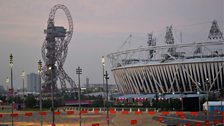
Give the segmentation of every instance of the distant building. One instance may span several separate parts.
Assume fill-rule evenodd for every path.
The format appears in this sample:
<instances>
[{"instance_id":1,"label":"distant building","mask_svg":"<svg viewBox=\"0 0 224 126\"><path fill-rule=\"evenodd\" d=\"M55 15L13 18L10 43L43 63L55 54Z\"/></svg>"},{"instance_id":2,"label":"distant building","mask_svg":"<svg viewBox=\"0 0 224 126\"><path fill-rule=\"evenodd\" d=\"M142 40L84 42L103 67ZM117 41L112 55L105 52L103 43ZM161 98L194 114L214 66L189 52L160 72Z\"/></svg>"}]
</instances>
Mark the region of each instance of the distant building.
<instances>
[{"instance_id":1,"label":"distant building","mask_svg":"<svg viewBox=\"0 0 224 126\"><path fill-rule=\"evenodd\" d=\"M86 87L88 90L89 86L89 79L90 78L86 77Z\"/></svg>"},{"instance_id":2,"label":"distant building","mask_svg":"<svg viewBox=\"0 0 224 126\"><path fill-rule=\"evenodd\" d=\"M106 90L106 84L88 84L88 87L91 88L99 88L97 89L101 88ZM112 92L119 90L117 89L117 85L113 84L108 84L108 89L111 93Z\"/></svg>"},{"instance_id":3,"label":"distant building","mask_svg":"<svg viewBox=\"0 0 224 126\"><path fill-rule=\"evenodd\" d=\"M27 75L27 91L32 92L39 92L40 87L39 83L39 79L38 74L34 73L31 73Z\"/></svg>"},{"instance_id":4,"label":"distant building","mask_svg":"<svg viewBox=\"0 0 224 126\"><path fill-rule=\"evenodd\" d=\"M6 90L4 89L3 85L0 85L0 95L6 94Z\"/></svg>"}]
</instances>

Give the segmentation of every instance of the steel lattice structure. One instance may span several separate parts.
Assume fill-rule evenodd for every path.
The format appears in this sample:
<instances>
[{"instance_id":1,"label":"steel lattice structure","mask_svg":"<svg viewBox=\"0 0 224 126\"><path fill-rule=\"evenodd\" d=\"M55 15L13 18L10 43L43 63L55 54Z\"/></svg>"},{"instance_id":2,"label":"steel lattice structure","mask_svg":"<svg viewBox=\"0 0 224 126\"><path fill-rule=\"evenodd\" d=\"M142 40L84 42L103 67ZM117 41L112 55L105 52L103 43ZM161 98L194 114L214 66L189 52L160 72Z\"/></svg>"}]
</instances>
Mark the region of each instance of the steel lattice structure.
<instances>
[{"instance_id":1,"label":"steel lattice structure","mask_svg":"<svg viewBox=\"0 0 224 126\"><path fill-rule=\"evenodd\" d=\"M43 88L46 92L50 91L52 82L57 89L57 81L59 78L61 85L61 90L64 91L68 91L68 89L66 85L66 83L70 84L71 88L72 89L76 88L76 85L72 78L68 76L68 75L63 68L68 51L68 44L69 44L72 37L73 31L73 21L70 13L67 7L63 5L59 4L53 7L50 12L46 31L45 29L46 36L45 40L42 46L42 57L45 64L43 67L43 72L42 77L44 81ZM60 9L64 11L66 16L67 16L68 24L69 27L67 31L63 26L55 26L54 23L55 16L56 12L59 8ZM48 70L49 67L51 67L53 71Z\"/></svg>"},{"instance_id":2,"label":"steel lattice structure","mask_svg":"<svg viewBox=\"0 0 224 126\"><path fill-rule=\"evenodd\" d=\"M174 38L172 34L172 27L168 27L165 38L165 45L157 45L153 46L153 39L152 35L149 35L149 41L148 39L149 46L133 49L116 52L109 54L108 57L112 65L112 72L114 76L115 81L120 91L125 94L157 93L171 93L175 92L179 93L183 92L190 93L197 91L203 92L210 91L218 91L224 88L224 42L222 34L220 30L216 21L214 20L208 36L209 41L203 42L199 42L175 44L174 42ZM209 86L208 90L206 86Z\"/></svg>"}]
</instances>

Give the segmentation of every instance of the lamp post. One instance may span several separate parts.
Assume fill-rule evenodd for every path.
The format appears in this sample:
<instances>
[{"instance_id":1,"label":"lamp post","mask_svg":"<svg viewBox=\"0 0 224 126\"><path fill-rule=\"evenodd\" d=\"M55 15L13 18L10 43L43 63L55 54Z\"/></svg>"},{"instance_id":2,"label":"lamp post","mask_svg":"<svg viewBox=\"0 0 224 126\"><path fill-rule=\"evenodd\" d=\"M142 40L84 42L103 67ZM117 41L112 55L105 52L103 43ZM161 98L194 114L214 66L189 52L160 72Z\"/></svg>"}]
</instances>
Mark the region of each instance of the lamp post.
<instances>
[{"instance_id":1,"label":"lamp post","mask_svg":"<svg viewBox=\"0 0 224 126\"><path fill-rule=\"evenodd\" d=\"M76 68L76 73L78 76L78 94L79 108L79 118L80 126L81 126L81 121L82 123L81 118L81 104L80 97L81 93L80 80L80 76L82 73L82 69L78 66L77 70Z\"/></svg>"},{"instance_id":2,"label":"lamp post","mask_svg":"<svg viewBox=\"0 0 224 126\"><path fill-rule=\"evenodd\" d=\"M6 77L5 83L6 83L7 94L8 92L9 94L8 90L9 92L9 77ZM8 98L8 93L7 96Z\"/></svg>"},{"instance_id":3,"label":"lamp post","mask_svg":"<svg viewBox=\"0 0 224 126\"><path fill-rule=\"evenodd\" d=\"M104 109L103 109L105 112L105 84L104 79L105 81L104 77L104 73L105 61L104 56L102 56L102 61L100 62L102 62L103 76L103 93L104 97L103 102Z\"/></svg>"},{"instance_id":4,"label":"lamp post","mask_svg":"<svg viewBox=\"0 0 224 126\"><path fill-rule=\"evenodd\" d=\"M173 97L172 102L172 106L174 112L174 98L175 92L173 90L172 95Z\"/></svg>"},{"instance_id":5,"label":"lamp post","mask_svg":"<svg viewBox=\"0 0 224 126\"><path fill-rule=\"evenodd\" d=\"M106 70L105 72L105 76L104 74L106 81L106 100L107 114L107 122L108 126L109 126L109 114L108 107L109 109L108 102L108 82L109 76Z\"/></svg>"},{"instance_id":6,"label":"lamp post","mask_svg":"<svg viewBox=\"0 0 224 126\"><path fill-rule=\"evenodd\" d=\"M24 81L25 75L25 71L22 71L21 78L22 76L22 82L23 94L23 106L26 104L24 103L25 101L24 88Z\"/></svg>"},{"instance_id":7,"label":"lamp post","mask_svg":"<svg viewBox=\"0 0 224 126\"><path fill-rule=\"evenodd\" d=\"M13 97L14 99L14 94L13 81L13 68L12 70L13 66L13 56L14 55L10 54L10 63L11 77L11 89L10 94L12 99L11 112L12 122L12 126L14 126L13 114L14 108L14 102Z\"/></svg>"},{"instance_id":8,"label":"lamp post","mask_svg":"<svg viewBox=\"0 0 224 126\"><path fill-rule=\"evenodd\" d=\"M156 113L158 110L158 102L159 94L160 93L156 92L155 97L156 98L155 101Z\"/></svg>"},{"instance_id":9,"label":"lamp post","mask_svg":"<svg viewBox=\"0 0 224 126\"><path fill-rule=\"evenodd\" d=\"M207 120L209 117L209 106L208 102L209 96L209 80L210 79L206 78L206 84L207 98Z\"/></svg>"},{"instance_id":10,"label":"lamp post","mask_svg":"<svg viewBox=\"0 0 224 126\"><path fill-rule=\"evenodd\" d=\"M180 91L181 95L180 93L181 98L180 96L181 106L181 111L184 111L184 107L183 102L184 92L183 88L180 88Z\"/></svg>"},{"instance_id":11,"label":"lamp post","mask_svg":"<svg viewBox=\"0 0 224 126\"><path fill-rule=\"evenodd\" d=\"M51 73L51 94L52 104L51 108L52 114L52 126L55 126L55 119L54 106L54 89L55 85L53 83L53 66L49 66L48 69Z\"/></svg>"},{"instance_id":12,"label":"lamp post","mask_svg":"<svg viewBox=\"0 0 224 126\"><path fill-rule=\"evenodd\" d=\"M183 94L181 94L181 108L182 112L184 108L183 105Z\"/></svg>"},{"instance_id":13,"label":"lamp post","mask_svg":"<svg viewBox=\"0 0 224 126\"><path fill-rule=\"evenodd\" d=\"M197 91L198 97L198 105L199 111L198 109L199 113L201 109L200 104L200 93L201 92Z\"/></svg>"},{"instance_id":14,"label":"lamp post","mask_svg":"<svg viewBox=\"0 0 224 126\"><path fill-rule=\"evenodd\" d=\"M221 98L220 96L221 102L221 108L220 109L222 114L223 112L223 102L222 104L223 100L223 90L224 92L223 88L223 84L221 87L221 93L220 91ZM222 120L224 120L224 117L222 115Z\"/></svg>"},{"instance_id":15,"label":"lamp post","mask_svg":"<svg viewBox=\"0 0 224 126\"><path fill-rule=\"evenodd\" d=\"M39 93L40 91L39 100L40 112L42 112L42 88L41 81L42 67L42 63L40 59L38 63L38 67L39 81ZM43 121L42 116L40 113L41 117L40 120L41 126L43 125Z\"/></svg>"},{"instance_id":16,"label":"lamp post","mask_svg":"<svg viewBox=\"0 0 224 126\"><path fill-rule=\"evenodd\" d=\"M200 95L199 86L201 86L201 85L198 81L197 90L198 97L198 101L199 113L201 109L200 100Z\"/></svg>"}]
</instances>

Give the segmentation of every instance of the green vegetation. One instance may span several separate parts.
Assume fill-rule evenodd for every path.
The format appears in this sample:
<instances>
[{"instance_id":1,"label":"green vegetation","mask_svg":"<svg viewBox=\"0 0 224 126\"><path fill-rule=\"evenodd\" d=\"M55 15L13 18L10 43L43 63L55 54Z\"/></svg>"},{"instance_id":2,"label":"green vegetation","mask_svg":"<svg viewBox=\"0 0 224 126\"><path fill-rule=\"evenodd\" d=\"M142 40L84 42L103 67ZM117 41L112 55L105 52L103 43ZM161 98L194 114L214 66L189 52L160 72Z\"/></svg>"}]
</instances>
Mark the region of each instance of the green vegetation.
<instances>
[{"instance_id":1,"label":"green vegetation","mask_svg":"<svg viewBox=\"0 0 224 126\"><path fill-rule=\"evenodd\" d=\"M25 100L25 104L26 108L34 108L37 102L37 101L33 95L28 95Z\"/></svg>"}]
</instances>

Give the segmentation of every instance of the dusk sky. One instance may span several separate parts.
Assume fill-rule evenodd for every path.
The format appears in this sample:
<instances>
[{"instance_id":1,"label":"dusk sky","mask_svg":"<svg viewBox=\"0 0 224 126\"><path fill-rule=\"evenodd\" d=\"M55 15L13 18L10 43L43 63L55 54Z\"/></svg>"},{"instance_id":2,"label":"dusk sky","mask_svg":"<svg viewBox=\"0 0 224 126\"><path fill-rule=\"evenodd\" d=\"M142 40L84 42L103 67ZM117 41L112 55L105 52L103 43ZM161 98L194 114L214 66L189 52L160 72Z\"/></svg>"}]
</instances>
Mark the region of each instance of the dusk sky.
<instances>
[{"instance_id":1,"label":"dusk sky","mask_svg":"<svg viewBox=\"0 0 224 126\"><path fill-rule=\"evenodd\" d=\"M22 79L20 75L23 69L26 73L37 72L37 63L40 58L42 61L41 52L41 47L45 38L44 30L47 26L47 22L50 11L53 6L57 4L63 4L68 7L73 19L74 31L73 36L68 48L68 55L64 65L65 71L77 82L77 76L74 72L79 65L83 70L81 83L85 83L85 78L89 77L91 83L102 83L102 70L101 57L118 50L130 34L133 36L128 44L123 49L138 47L147 45L147 34L152 32L162 43L166 26L172 25L174 28L175 39L178 44L179 40L179 33L182 32L183 36L183 42L206 41L208 33L212 20L217 20L221 30L224 31L224 0L0 0L0 7L0 84L5 85L5 81L6 77L10 77L9 60L9 56L11 52L14 57L14 83L15 87L22 87ZM56 17L55 21L56 25L67 27L67 20L63 11L59 10L56 13ZM110 66L109 60L106 59L106 70L111 71ZM115 83L111 72L109 72L110 76L109 83Z\"/></svg>"}]
</instances>

